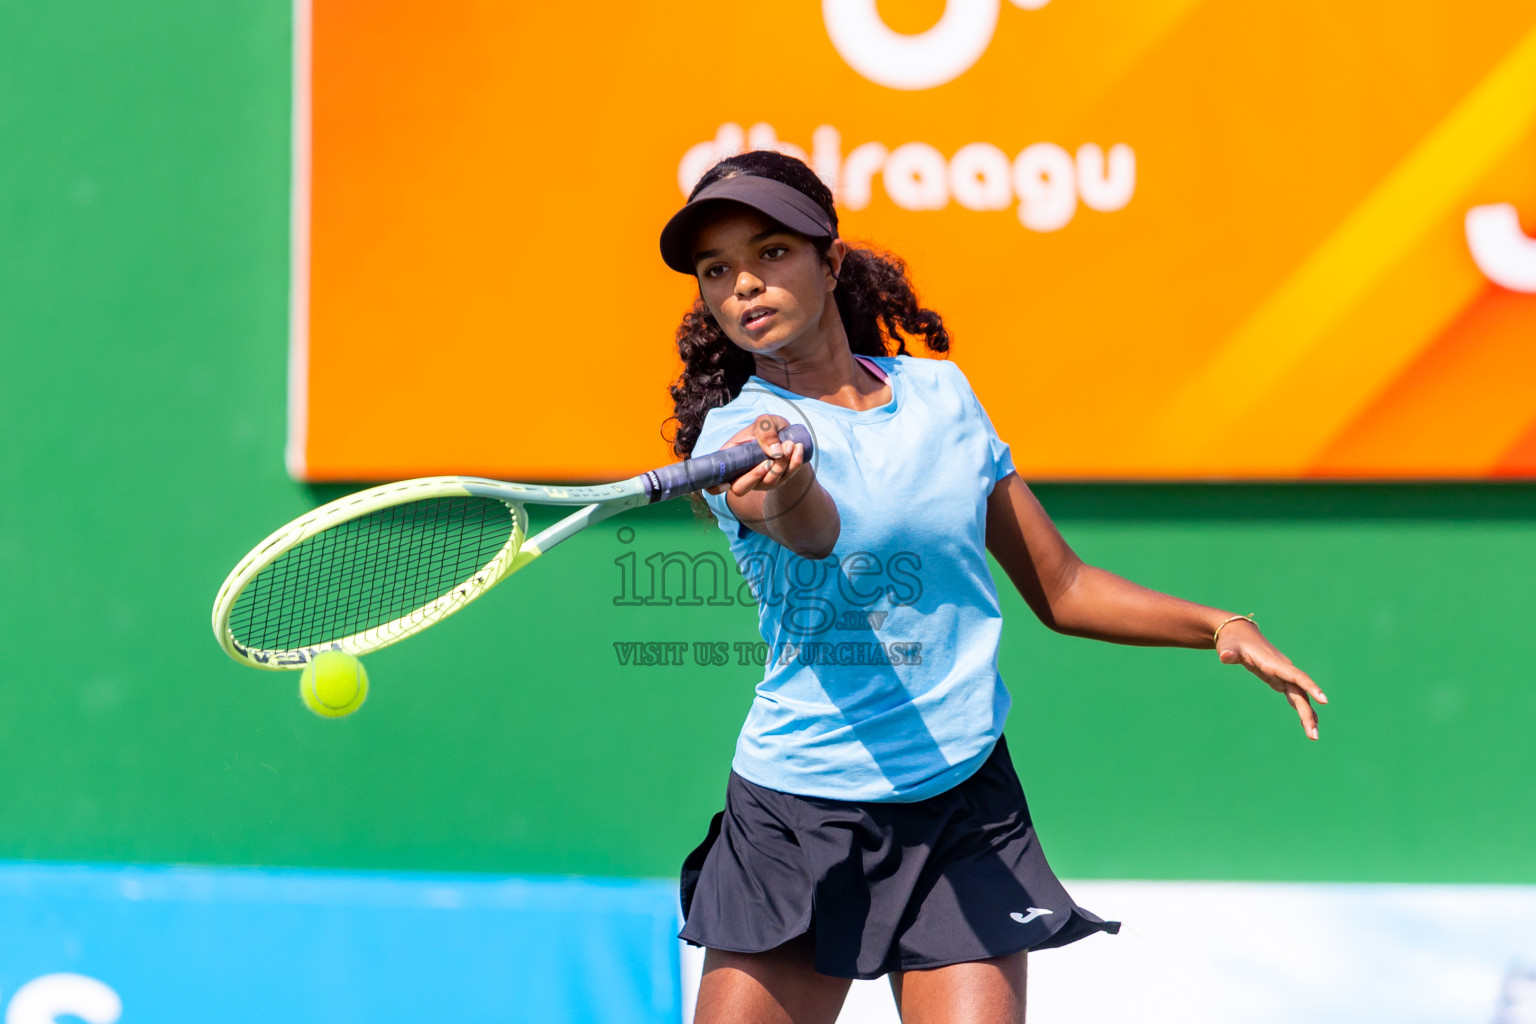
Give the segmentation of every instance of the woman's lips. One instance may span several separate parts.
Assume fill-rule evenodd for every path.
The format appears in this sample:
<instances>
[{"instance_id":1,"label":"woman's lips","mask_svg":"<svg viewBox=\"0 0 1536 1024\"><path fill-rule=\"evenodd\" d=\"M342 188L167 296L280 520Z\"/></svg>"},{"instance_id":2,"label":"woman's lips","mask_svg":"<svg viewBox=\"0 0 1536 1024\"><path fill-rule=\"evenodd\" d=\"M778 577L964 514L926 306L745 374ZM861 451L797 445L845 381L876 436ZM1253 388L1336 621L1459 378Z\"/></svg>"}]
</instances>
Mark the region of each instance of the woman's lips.
<instances>
[{"instance_id":1,"label":"woman's lips","mask_svg":"<svg viewBox=\"0 0 1536 1024\"><path fill-rule=\"evenodd\" d=\"M741 319L741 325L745 330L754 332L764 329L774 318L777 314L777 310L766 308L757 308L748 311Z\"/></svg>"}]
</instances>

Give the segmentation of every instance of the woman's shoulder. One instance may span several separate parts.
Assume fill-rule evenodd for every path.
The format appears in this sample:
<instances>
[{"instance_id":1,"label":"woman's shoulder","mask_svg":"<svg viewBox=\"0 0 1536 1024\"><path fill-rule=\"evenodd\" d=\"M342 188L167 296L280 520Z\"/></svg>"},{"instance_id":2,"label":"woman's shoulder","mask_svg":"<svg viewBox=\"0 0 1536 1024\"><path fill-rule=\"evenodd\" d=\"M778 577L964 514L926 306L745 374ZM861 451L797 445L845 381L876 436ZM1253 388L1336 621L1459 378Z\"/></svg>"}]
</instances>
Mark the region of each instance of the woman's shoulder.
<instances>
[{"instance_id":1,"label":"woman's shoulder","mask_svg":"<svg viewBox=\"0 0 1536 1024\"><path fill-rule=\"evenodd\" d=\"M752 388L746 388L728 403L707 410L701 425L700 434L695 446L695 451L700 453L716 451L743 427L750 423L761 408L761 398Z\"/></svg>"},{"instance_id":2,"label":"woman's shoulder","mask_svg":"<svg viewBox=\"0 0 1536 1024\"><path fill-rule=\"evenodd\" d=\"M719 414L726 415L740 409L754 409L760 401L760 389L750 386L750 382L744 388L728 402L711 408L706 411L706 416Z\"/></svg>"},{"instance_id":3,"label":"woman's shoulder","mask_svg":"<svg viewBox=\"0 0 1536 1024\"><path fill-rule=\"evenodd\" d=\"M889 372L896 372L927 384L942 385L966 381L965 375L956 364L947 359L930 358L904 354L894 356L870 357Z\"/></svg>"}]
</instances>

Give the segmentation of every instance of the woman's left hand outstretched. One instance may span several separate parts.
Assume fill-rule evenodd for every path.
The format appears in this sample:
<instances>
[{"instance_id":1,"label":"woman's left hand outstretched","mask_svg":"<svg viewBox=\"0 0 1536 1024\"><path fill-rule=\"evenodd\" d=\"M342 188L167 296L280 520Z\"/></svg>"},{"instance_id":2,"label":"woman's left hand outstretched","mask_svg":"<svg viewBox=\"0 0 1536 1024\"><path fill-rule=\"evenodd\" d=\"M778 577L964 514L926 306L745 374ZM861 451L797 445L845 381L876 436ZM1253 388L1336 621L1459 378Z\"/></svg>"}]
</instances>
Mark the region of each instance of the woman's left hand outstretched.
<instances>
[{"instance_id":1,"label":"woman's left hand outstretched","mask_svg":"<svg viewBox=\"0 0 1536 1024\"><path fill-rule=\"evenodd\" d=\"M1239 620L1224 628L1217 643L1218 656L1223 664L1243 666L1263 680L1273 689L1284 696L1294 708L1308 737L1313 740L1319 739L1317 714L1310 700L1326 705L1327 697L1307 674L1295 666L1288 658L1265 639L1256 626Z\"/></svg>"}]
</instances>

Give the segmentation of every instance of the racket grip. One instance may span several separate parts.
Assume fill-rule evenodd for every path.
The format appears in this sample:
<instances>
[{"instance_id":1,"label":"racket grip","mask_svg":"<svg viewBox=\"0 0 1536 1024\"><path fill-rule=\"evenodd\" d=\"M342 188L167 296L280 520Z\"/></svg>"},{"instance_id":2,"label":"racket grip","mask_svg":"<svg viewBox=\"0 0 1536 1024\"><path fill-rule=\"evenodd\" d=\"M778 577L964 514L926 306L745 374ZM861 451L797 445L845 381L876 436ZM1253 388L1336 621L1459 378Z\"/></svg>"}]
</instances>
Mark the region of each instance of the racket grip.
<instances>
[{"instance_id":1,"label":"racket grip","mask_svg":"<svg viewBox=\"0 0 1536 1024\"><path fill-rule=\"evenodd\" d=\"M767 458L756 441L752 440L714 453L656 469L645 474L649 502L653 503L734 480ZM813 454L813 442L809 431L801 424L792 424L779 432L780 441L786 446L796 443L804 445L803 459L809 461Z\"/></svg>"}]
</instances>

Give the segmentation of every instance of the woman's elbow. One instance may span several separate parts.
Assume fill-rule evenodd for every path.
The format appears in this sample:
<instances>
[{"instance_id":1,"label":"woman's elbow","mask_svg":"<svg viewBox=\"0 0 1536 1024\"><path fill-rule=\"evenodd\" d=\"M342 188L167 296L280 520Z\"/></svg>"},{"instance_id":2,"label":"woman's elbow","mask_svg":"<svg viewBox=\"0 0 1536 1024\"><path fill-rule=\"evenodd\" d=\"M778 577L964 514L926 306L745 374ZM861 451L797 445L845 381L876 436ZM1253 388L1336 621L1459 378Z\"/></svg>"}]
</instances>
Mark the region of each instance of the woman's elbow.
<instances>
[{"instance_id":1,"label":"woman's elbow","mask_svg":"<svg viewBox=\"0 0 1536 1024\"><path fill-rule=\"evenodd\" d=\"M840 535L840 518L834 510L815 537L808 538L790 547L800 557L813 561L820 561L832 555Z\"/></svg>"}]
</instances>

